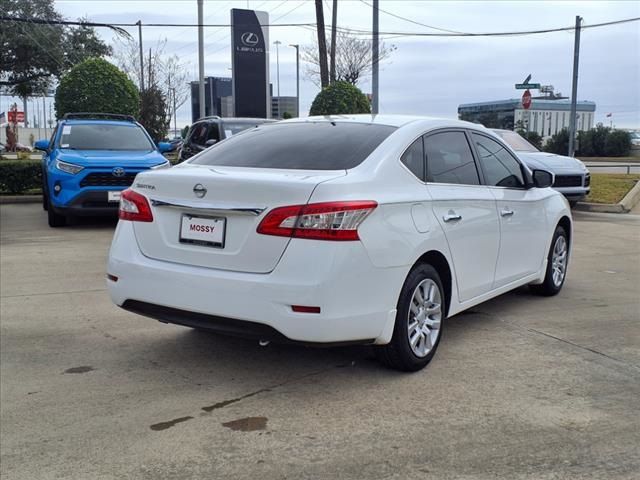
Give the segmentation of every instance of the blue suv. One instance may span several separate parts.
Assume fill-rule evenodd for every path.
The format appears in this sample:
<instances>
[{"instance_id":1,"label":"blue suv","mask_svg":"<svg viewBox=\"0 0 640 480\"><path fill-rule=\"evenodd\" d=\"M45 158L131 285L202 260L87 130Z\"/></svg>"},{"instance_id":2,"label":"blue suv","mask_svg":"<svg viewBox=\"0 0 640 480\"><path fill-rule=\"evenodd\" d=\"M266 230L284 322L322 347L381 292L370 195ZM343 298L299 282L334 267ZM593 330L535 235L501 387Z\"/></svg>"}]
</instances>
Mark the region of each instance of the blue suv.
<instances>
[{"instance_id":1,"label":"blue suv","mask_svg":"<svg viewBox=\"0 0 640 480\"><path fill-rule=\"evenodd\" d=\"M35 143L35 148L44 151L42 168L43 186L43 207L48 213L48 222L51 227L64 226L70 218L75 216L116 215L118 209L120 192L132 184L137 173L148 169L167 168L171 165L162 153L172 150L171 144L162 142L156 146L147 132L133 117L124 115L79 113L65 115L58 123L50 140L40 140Z\"/></svg>"}]
</instances>

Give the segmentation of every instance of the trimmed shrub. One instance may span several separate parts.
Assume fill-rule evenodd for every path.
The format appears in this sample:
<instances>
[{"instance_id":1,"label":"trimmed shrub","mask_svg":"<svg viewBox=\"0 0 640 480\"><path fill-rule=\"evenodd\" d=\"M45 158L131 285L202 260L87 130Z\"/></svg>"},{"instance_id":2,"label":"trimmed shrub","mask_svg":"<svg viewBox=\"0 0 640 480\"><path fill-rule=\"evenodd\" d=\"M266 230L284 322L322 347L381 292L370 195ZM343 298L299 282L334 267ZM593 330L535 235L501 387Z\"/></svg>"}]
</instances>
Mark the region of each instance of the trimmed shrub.
<instances>
[{"instance_id":1,"label":"trimmed shrub","mask_svg":"<svg viewBox=\"0 0 640 480\"><path fill-rule=\"evenodd\" d=\"M614 157L626 156L629 155L631 148L631 136L629 132L621 130L611 130L606 137L604 148L604 155Z\"/></svg>"},{"instance_id":2,"label":"trimmed shrub","mask_svg":"<svg viewBox=\"0 0 640 480\"><path fill-rule=\"evenodd\" d=\"M140 107L140 97L136 86L126 75L114 65L102 59L96 58L90 58L78 64L62 77L55 94L55 108L57 118L62 118L65 113L82 112L111 113L138 116Z\"/></svg>"},{"instance_id":3,"label":"trimmed shrub","mask_svg":"<svg viewBox=\"0 0 640 480\"><path fill-rule=\"evenodd\" d=\"M312 115L329 115L348 114L369 113L371 112L369 100L356 86L344 81L337 81L324 88L316 97L313 102L309 114Z\"/></svg>"},{"instance_id":4,"label":"trimmed shrub","mask_svg":"<svg viewBox=\"0 0 640 480\"><path fill-rule=\"evenodd\" d=\"M40 160L4 160L0 162L0 192L14 194L23 194L30 190L42 188L42 164Z\"/></svg>"}]
</instances>

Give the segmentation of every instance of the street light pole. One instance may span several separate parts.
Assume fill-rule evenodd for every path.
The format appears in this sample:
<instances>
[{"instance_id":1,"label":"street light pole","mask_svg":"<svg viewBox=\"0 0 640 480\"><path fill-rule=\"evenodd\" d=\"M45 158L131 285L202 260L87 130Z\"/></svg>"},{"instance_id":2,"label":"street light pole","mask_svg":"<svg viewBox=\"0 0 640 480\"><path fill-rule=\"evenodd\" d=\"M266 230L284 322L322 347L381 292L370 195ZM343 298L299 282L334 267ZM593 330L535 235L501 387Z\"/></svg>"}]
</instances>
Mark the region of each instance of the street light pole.
<instances>
[{"instance_id":1,"label":"street light pole","mask_svg":"<svg viewBox=\"0 0 640 480\"><path fill-rule=\"evenodd\" d=\"M299 71L299 44L290 44L290 46L296 49L296 93L297 107L296 116L299 117L300 115L300 94Z\"/></svg>"},{"instance_id":2,"label":"street light pole","mask_svg":"<svg viewBox=\"0 0 640 480\"><path fill-rule=\"evenodd\" d=\"M576 125L577 103L578 70L579 64L580 31L582 19L580 16L576 16L574 48L573 76L572 81L572 89L570 115L569 132L569 136L568 157L574 157L575 153Z\"/></svg>"},{"instance_id":3,"label":"street light pole","mask_svg":"<svg viewBox=\"0 0 640 480\"><path fill-rule=\"evenodd\" d=\"M372 43L372 113L376 115L379 111L379 71L378 67L379 55L379 17L378 0L373 0L373 11L372 34L373 38Z\"/></svg>"},{"instance_id":4,"label":"street light pole","mask_svg":"<svg viewBox=\"0 0 640 480\"><path fill-rule=\"evenodd\" d=\"M276 51L277 71L277 91L278 99L280 96L280 85L279 64L279 45L282 43L278 40L273 43L276 45Z\"/></svg>"},{"instance_id":5,"label":"street light pole","mask_svg":"<svg viewBox=\"0 0 640 480\"><path fill-rule=\"evenodd\" d=\"M143 54L142 31L142 25L141 20L138 20L137 25L138 25L139 43L140 70L140 90L143 91L144 89L144 63Z\"/></svg>"},{"instance_id":6,"label":"street light pole","mask_svg":"<svg viewBox=\"0 0 640 480\"><path fill-rule=\"evenodd\" d=\"M198 12L198 33L199 67L199 118L206 116L205 101L205 92L204 69L204 42L203 19L203 0L197 0Z\"/></svg>"}]
</instances>

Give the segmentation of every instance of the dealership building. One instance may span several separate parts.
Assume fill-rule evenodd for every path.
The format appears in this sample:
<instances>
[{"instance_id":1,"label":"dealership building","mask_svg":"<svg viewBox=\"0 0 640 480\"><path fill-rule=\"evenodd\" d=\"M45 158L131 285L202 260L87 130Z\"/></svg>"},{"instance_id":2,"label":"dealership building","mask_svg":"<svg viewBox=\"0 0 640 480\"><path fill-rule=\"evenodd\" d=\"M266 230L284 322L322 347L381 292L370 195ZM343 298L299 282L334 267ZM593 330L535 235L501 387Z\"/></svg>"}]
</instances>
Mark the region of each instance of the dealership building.
<instances>
[{"instance_id":1,"label":"dealership building","mask_svg":"<svg viewBox=\"0 0 640 480\"><path fill-rule=\"evenodd\" d=\"M525 130L534 131L546 138L569 126L571 105L569 99L533 98L529 109L524 109L520 99L513 99L463 104L458 106L458 114L460 119L484 124L490 117L493 124L496 118L501 128L513 130L516 124L521 121ZM576 126L577 131L593 129L596 106L595 102L587 101L577 101Z\"/></svg>"}]
</instances>

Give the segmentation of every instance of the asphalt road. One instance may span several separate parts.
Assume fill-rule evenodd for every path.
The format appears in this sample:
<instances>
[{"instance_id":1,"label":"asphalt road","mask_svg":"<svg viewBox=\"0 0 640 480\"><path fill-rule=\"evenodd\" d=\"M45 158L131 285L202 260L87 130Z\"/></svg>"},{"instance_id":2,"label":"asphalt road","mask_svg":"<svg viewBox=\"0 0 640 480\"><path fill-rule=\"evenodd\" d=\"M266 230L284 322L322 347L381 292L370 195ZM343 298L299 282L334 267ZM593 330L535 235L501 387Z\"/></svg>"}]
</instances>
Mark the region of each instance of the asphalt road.
<instances>
[{"instance_id":1,"label":"asphalt road","mask_svg":"<svg viewBox=\"0 0 640 480\"><path fill-rule=\"evenodd\" d=\"M104 268L113 222L87 223L66 229L49 229L39 205L1 205L0 366L0 475L4 480L35 479L290 479L322 478L395 479L638 479L640 459L640 215L576 214L574 255L564 290L555 298L531 297L526 288L507 294L448 320L437 356L427 369L412 375L383 369L366 348L316 349L271 345L265 349L253 342L225 338L160 323L119 310L111 304L105 291Z\"/></svg>"}]
</instances>

